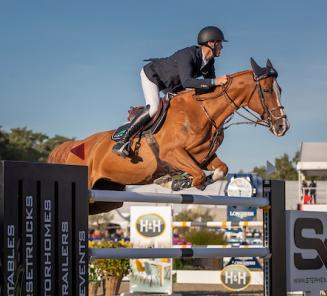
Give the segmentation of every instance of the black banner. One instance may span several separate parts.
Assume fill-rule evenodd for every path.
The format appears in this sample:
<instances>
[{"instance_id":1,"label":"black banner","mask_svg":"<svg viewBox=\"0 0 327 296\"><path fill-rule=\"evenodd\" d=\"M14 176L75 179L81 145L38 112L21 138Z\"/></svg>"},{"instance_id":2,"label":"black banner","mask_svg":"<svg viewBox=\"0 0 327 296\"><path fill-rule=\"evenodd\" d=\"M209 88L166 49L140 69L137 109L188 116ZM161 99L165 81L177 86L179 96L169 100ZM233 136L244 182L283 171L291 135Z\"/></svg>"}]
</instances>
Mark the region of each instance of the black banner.
<instances>
[{"instance_id":1,"label":"black banner","mask_svg":"<svg viewBox=\"0 0 327 296\"><path fill-rule=\"evenodd\" d=\"M0 166L0 235L1 239L0 244L1 266L1 281L0 286L4 295L15 295L21 291L23 295L88 295L87 280L88 254L87 250L88 208L87 167L20 162L1 161Z\"/></svg>"}]
</instances>

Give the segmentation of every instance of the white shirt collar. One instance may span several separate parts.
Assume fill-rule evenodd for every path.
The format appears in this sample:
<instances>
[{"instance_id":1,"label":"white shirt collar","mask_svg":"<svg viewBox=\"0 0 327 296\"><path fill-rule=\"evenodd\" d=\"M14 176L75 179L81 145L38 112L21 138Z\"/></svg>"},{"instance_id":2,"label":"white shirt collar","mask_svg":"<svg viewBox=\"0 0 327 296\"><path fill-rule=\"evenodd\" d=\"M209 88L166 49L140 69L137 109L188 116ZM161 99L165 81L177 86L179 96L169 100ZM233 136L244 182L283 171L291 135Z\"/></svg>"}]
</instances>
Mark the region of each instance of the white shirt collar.
<instances>
[{"instance_id":1,"label":"white shirt collar","mask_svg":"<svg viewBox=\"0 0 327 296\"><path fill-rule=\"evenodd\" d=\"M202 55L202 67L204 67L208 62L208 61L205 57L204 52L203 54L203 49L201 49Z\"/></svg>"}]
</instances>

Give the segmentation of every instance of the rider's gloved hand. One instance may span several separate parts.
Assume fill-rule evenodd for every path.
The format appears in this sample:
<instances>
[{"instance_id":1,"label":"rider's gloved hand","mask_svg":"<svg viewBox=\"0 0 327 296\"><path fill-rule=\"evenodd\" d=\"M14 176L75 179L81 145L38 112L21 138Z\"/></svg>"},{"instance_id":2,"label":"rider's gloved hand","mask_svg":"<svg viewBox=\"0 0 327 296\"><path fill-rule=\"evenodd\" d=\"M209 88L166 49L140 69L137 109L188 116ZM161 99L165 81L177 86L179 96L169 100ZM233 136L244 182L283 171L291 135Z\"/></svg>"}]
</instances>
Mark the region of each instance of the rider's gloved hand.
<instances>
[{"instance_id":1,"label":"rider's gloved hand","mask_svg":"<svg viewBox=\"0 0 327 296\"><path fill-rule=\"evenodd\" d=\"M215 85L218 86L224 85L227 81L227 77L228 76L225 75L215 78Z\"/></svg>"}]
</instances>

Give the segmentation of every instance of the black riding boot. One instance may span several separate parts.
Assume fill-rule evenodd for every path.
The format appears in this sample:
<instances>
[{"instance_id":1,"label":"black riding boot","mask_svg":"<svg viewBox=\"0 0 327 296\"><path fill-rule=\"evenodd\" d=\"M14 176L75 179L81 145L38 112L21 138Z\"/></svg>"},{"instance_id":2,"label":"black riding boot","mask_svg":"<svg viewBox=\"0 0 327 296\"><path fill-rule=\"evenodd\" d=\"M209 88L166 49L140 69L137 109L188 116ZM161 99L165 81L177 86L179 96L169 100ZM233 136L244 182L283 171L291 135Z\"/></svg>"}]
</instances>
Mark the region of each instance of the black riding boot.
<instances>
[{"instance_id":1,"label":"black riding boot","mask_svg":"<svg viewBox=\"0 0 327 296\"><path fill-rule=\"evenodd\" d=\"M144 127L146 123L148 123L151 118L149 114L149 107L146 107L142 112L133 119L128 129L122 139L113 146L112 151L116 154L124 158L129 155L128 147L129 145L129 141L130 137L134 135L136 133L143 127Z\"/></svg>"}]
</instances>

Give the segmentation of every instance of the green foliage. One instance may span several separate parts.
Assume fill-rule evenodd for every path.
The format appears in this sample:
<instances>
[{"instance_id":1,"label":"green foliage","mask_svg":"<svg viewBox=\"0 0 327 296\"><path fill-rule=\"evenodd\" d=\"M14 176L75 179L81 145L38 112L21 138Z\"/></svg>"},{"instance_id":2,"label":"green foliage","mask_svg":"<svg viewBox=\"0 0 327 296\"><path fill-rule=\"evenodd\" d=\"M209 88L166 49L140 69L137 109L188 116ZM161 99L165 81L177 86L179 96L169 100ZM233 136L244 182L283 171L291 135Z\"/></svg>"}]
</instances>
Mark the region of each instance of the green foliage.
<instances>
[{"instance_id":1,"label":"green foliage","mask_svg":"<svg viewBox=\"0 0 327 296\"><path fill-rule=\"evenodd\" d=\"M292 159L286 154L284 154L278 158L275 159L274 165L276 169L274 173L267 175L265 166L254 167L252 171L252 172L256 174L264 179L279 180L298 180L298 173L296 169L296 165L300 158L300 151L296 151L296 152ZM316 176L312 178L309 179L318 180L327 180L327 176Z\"/></svg>"},{"instance_id":2,"label":"green foliage","mask_svg":"<svg viewBox=\"0 0 327 296\"><path fill-rule=\"evenodd\" d=\"M275 159L275 161L274 165L276 169L277 170L273 173L268 175L266 174L266 170L264 166L254 167L253 171L251 172L255 173L265 179L277 180L297 180L298 178L298 174L296 169L295 166L298 160L299 155L298 151L291 161L287 154L284 154L278 158Z\"/></svg>"},{"instance_id":3,"label":"green foliage","mask_svg":"<svg viewBox=\"0 0 327 296\"><path fill-rule=\"evenodd\" d=\"M110 276L123 277L127 275L130 271L130 259L97 259L92 262L93 267L97 270L102 277ZM122 240L118 242L114 242L106 240L100 240L98 241L89 241L89 248L126 248L130 247L129 242Z\"/></svg>"},{"instance_id":4,"label":"green foliage","mask_svg":"<svg viewBox=\"0 0 327 296\"><path fill-rule=\"evenodd\" d=\"M185 237L187 242L192 244L192 246L218 245L227 245L227 240L222 232L218 232L207 230L195 230L195 229L185 233ZM185 258L181 259L173 259L173 270L182 270L184 269L189 270L197 270L206 269L207 267L205 259L193 258ZM222 258L216 258L215 260L222 260Z\"/></svg>"},{"instance_id":5,"label":"green foliage","mask_svg":"<svg viewBox=\"0 0 327 296\"><path fill-rule=\"evenodd\" d=\"M9 133L5 131L0 127L0 159L12 160L45 162L49 154L54 148L55 146L71 139L62 136L56 135L52 138L48 137L46 134L35 132L25 127L23 128L13 128Z\"/></svg>"},{"instance_id":6,"label":"green foliage","mask_svg":"<svg viewBox=\"0 0 327 296\"><path fill-rule=\"evenodd\" d=\"M205 222L214 220L214 218L210 213L210 209L206 208L203 208L203 211L195 210L184 210L180 212L175 216L174 220L177 221L200 221Z\"/></svg>"},{"instance_id":7,"label":"green foliage","mask_svg":"<svg viewBox=\"0 0 327 296\"><path fill-rule=\"evenodd\" d=\"M221 232L216 232L208 230L191 230L187 232L186 231L185 237L186 241L190 243L192 243L192 245L223 245L227 243L227 241L223 233Z\"/></svg>"},{"instance_id":8,"label":"green foliage","mask_svg":"<svg viewBox=\"0 0 327 296\"><path fill-rule=\"evenodd\" d=\"M184 265L185 265L182 259L173 259L173 270L182 270L184 269Z\"/></svg>"}]
</instances>

